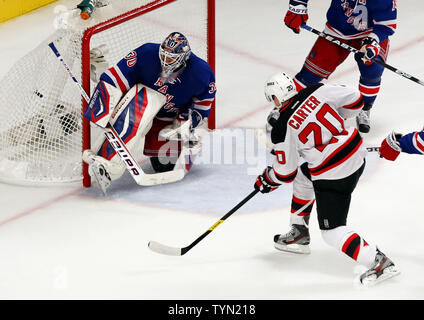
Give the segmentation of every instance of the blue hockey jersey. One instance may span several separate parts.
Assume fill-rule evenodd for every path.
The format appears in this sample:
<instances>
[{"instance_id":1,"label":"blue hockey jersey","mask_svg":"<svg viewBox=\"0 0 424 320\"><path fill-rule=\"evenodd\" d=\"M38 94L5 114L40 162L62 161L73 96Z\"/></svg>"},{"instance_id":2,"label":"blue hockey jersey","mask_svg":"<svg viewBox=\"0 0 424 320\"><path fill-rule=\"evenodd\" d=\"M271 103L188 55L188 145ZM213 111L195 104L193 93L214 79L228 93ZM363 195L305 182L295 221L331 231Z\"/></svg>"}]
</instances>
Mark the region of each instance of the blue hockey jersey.
<instances>
[{"instance_id":1,"label":"blue hockey jersey","mask_svg":"<svg viewBox=\"0 0 424 320\"><path fill-rule=\"evenodd\" d=\"M419 132L413 132L405 135L400 138L399 141L402 151L403 152L411 154L424 154L424 128L423 131Z\"/></svg>"},{"instance_id":2,"label":"blue hockey jersey","mask_svg":"<svg viewBox=\"0 0 424 320\"><path fill-rule=\"evenodd\" d=\"M161 70L161 65L158 52L160 44L150 43L146 43L130 53L116 64L101 75L100 80L104 81L120 89L124 94L137 83L141 83L165 95L166 97L166 103L160 110L156 116L159 120L169 121L173 120L179 114L186 113L190 107L198 111L204 118L208 116L210 112L211 105L214 99L216 90L214 74L208 63L203 60L192 53L184 70L174 79L168 81L160 76Z\"/></svg>"},{"instance_id":3,"label":"blue hockey jersey","mask_svg":"<svg viewBox=\"0 0 424 320\"><path fill-rule=\"evenodd\" d=\"M326 16L327 20L326 26L324 32L332 36L344 39L350 39L361 38L371 33L371 32L378 36L380 43L395 33L397 15L396 0L332 0ZM299 5L307 5L309 0L290 0L290 5L294 6Z\"/></svg>"}]
</instances>

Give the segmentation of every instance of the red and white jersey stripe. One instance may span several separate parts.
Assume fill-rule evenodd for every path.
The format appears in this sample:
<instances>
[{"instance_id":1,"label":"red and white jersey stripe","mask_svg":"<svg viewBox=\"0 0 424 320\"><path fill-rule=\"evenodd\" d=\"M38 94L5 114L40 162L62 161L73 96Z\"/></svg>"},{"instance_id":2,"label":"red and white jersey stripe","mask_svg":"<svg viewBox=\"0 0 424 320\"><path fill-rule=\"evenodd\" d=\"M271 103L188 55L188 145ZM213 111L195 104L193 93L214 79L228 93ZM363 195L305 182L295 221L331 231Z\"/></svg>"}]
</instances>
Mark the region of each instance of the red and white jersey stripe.
<instances>
[{"instance_id":1,"label":"red and white jersey stripe","mask_svg":"<svg viewBox=\"0 0 424 320\"><path fill-rule=\"evenodd\" d=\"M109 68L105 73L113 82L116 88L120 88L123 93L125 94L130 88L130 86L127 80L119 68L118 65L114 65L116 66Z\"/></svg>"},{"instance_id":2,"label":"red and white jersey stripe","mask_svg":"<svg viewBox=\"0 0 424 320\"><path fill-rule=\"evenodd\" d=\"M421 153L422 154L424 154L424 143L423 132L416 132L413 137L413 141L412 139L413 144L417 151Z\"/></svg>"},{"instance_id":3,"label":"red and white jersey stripe","mask_svg":"<svg viewBox=\"0 0 424 320\"><path fill-rule=\"evenodd\" d=\"M396 29L397 25L396 23L396 19L392 19L394 20L377 21L374 20L374 25L382 25L388 28L394 33Z\"/></svg>"},{"instance_id":4,"label":"red and white jersey stripe","mask_svg":"<svg viewBox=\"0 0 424 320\"><path fill-rule=\"evenodd\" d=\"M360 83L359 86L359 90L363 96L371 97L377 95L380 89L380 85L373 86L365 85Z\"/></svg>"},{"instance_id":5,"label":"red and white jersey stripe","mask_svg":"<svg viewBox=\"0 0 424 320\"><path fill-rule=\"evenodd\" d=\"M295 84L296 88L296 89L298 92L306 87L306 85L304 84L299 80L295 77L294 76L293 80Z\"/></svg>"},{"instance_id":6,"label":"red and white jersey stripe","mask_svg":"<svg viewBox=\"0 0 424 320\"><path fill-rule=\"evenodd\" d=\"M342 32L331 26L330 26L328 22L327 22L325 26L324 33L329 35L335 37L342 39L348 40L362 38L366 37L366 36L372 32L372 28L365 30L366 31L356 33L352 35L346 35L342 33Z\"/></svg>"},{"instance_id":7,"label":"red and white jersey stripe","mask_svg":"<svg viewBox=\"0 0 424 320\"><path fill-rule=\"evenodd\" d=\"M193 100L193 108L198 110L201 111L206 111L210 110L214 98L200 100L194 97Z\"/></svg>"}]
</instances>

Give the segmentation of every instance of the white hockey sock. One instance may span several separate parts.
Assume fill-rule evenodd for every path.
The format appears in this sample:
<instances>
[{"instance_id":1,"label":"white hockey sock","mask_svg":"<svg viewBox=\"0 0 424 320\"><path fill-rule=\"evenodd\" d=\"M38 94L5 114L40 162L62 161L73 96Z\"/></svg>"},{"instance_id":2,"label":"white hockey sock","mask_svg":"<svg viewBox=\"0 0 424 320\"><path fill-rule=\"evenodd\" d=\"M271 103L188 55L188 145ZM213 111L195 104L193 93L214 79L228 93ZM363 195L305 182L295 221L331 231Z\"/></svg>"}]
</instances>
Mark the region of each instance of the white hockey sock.
<instances>
[{"instance_id":1,"label":"white hockey sock","mask_svg":"<svg viewBox=\"0 0 424 320\"><path fill-rule=\"evenodd\" d=\"M368 268L372 267L374 263L376 254L376 246L367 242L360 236L347 226L341 226L334 229L328 230L322 230L322 236L325 242L331 246L336 248L360 264Z\"/></svg>"},{"instance_id":2,"label":"white hockey sock","mask_svg":"<svg viewBox=\"0 0 424 320\"><path fill-rule=\"evenodd\" d=\"M315 201L313 198L309 200L304 200L299 198L294 195L293 194L291 206L290 224L304 225L305 222L308 226L309 225L309 221L310 215L311 212Z\"/></svg>"},{"instance_id":3,"label":"white hockey sock","mask_svg":"<svg viewBox=\"0 0 424 320\"><path fill-rule=\"evenodd\" d=\"M303 225L305 221L308 226L309 222L309 218L315 201L315 195L312 183L310 179L303 173L302 167L305 163L299 167L298 172L295 179L293 183L293 195L291 205L290 225L294 224Z\"/></svg>"}]
</instances>

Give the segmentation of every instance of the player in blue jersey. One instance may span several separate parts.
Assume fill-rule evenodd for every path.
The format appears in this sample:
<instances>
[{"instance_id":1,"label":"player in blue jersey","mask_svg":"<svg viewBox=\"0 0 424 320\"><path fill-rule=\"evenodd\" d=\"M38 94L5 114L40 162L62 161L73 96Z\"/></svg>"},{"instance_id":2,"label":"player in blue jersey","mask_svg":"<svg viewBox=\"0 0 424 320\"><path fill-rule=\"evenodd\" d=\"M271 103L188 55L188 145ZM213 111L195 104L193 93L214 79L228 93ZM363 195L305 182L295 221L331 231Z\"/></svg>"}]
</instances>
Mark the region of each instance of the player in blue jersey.
<instances>
[{"instance_id":1,"label":"player in blue jersey","mask_svg":"<svg viewBox=\"0 0 424 320\"><path fill-rule=\"evenodd\" d=\"M358 115L357 120L358 129L364 134L370 131L370 111L380 89L381 79L384 68L380 65L372 62L371 59L377 59L386 60L389 49L389 37L395 33L397 15L396 0L332 0L327 13L327 21L323 32L361 51L354 56L360 72L359 89L365 99L365 105L362 112ZM328 78L342 62L346 59L350 52L330 42L323 38L319 37L313 46L300 72L294 76L294 81L298 90ZM300 25L308 21L307 0L290 0L289 7L284 20L285 24L296 33L300 33Z\"/></svg>"},{"instance_id":2,"label":"player in blue jersey","mask_svg":"<svg viewBox=\"0 0 424 320\"><path fill-rule=\"evenodd\" d=\"M379 151L380 156L388 160L394 161L399 155L402 152L410 154L417 154L424 155L424 129L421 131L417 131L409 133L405 135L398 133L393 132L386 137L382 142Z\"/></svg>"},{"instance_id":3,"label":"player in blue jersey","mask_svg":"<svg viewBox=\"0 0 424 320\"><path fill-rule=\"evenodd\" d=\"M104 122L105 113L111 114L112 124L126 145L137 150L136 141L140 141L138 148L142 150L145 155L149 157L153 168L156 172L164 172L172 170L181 152L182 146L181 142L170 144L168 140L163 138L162 134L165 130L178 132L178 126L186 121L191 121L191 131L201 126L209 115L216 91L214 74L208 63L193 53L185 36L178 32L173 32L161 43L147 43L132 51L115 65L101 74L99 83L91 98L85 117L91 121L97 123ZM108 166L114 159L118 158L108 140L103 139L92 151L87 151L83 156L84 161L91 163L95 160L101 161L107 171ZM113 180L122 175L125 170L119 159L114 161L115 167L111 166L109 174ZM143 85L134 91L135 86Z\"/></svg>"}]
</instances>

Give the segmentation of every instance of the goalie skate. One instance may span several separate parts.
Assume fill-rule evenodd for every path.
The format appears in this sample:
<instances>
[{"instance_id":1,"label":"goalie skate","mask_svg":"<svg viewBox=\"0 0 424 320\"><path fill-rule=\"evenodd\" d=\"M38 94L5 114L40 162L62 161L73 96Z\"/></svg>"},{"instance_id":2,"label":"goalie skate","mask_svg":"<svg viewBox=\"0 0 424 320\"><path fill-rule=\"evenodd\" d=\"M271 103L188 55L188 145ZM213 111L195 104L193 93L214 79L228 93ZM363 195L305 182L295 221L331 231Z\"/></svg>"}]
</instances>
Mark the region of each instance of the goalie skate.
<instances>
[{"instance_id":1,"label":"goalie skate","mask_svg":"<svg viewBox=\"0 0 424 320\"><path fill-rule=\"evenodd\" d=\"M88 169L90 176L94 177L103 193L106 195L106 191L108 187L109 187L111 183L111 179L109 174L106 170L103 165L97 162L92 163L94 164L90 164Z\"/></svg>"},{"instance_id":2,"label":"goalie skate","mask_svg":"<svg viewBox=\"0 0 424 320\"><path fill-rule=\"evenodd\" d=\"M98 161L96 161L96 158L94 154L91 150L85 150L83 154L83 159L88 165L88 171L91 177L94 177L97 182L98 185L104 194L106 195L106 192L111 183L111 178L108 172L105 168L103 164Z\"/></svg>"},{"instance_id":3,"label":"goalie skate","mask_svg":"<svg viewBox=\"0 0 424 320\"><path fill-rule=\"evenodd\" d=\"M278 234L274 236L274 246L277 250L296 253L305 254L309 254L310 250L309 246L310 240L309 231L307 227L302 225L297 225L293 224L289 232L283 235Z\"/></svg>"},{"instance_id":4,"label":"goalie skate","mask_svg":"<svg viewBox=\"0 0 424 320\"><path fill-rule=\"evenodd\" d=\"M377 253L375 258L375 262L374 266L361 275L359 279L361 284L367 287L372 286L376 284L400 274L400 272L393 262L380 251L377 248Z\"/></svg>"}]
</instances>

